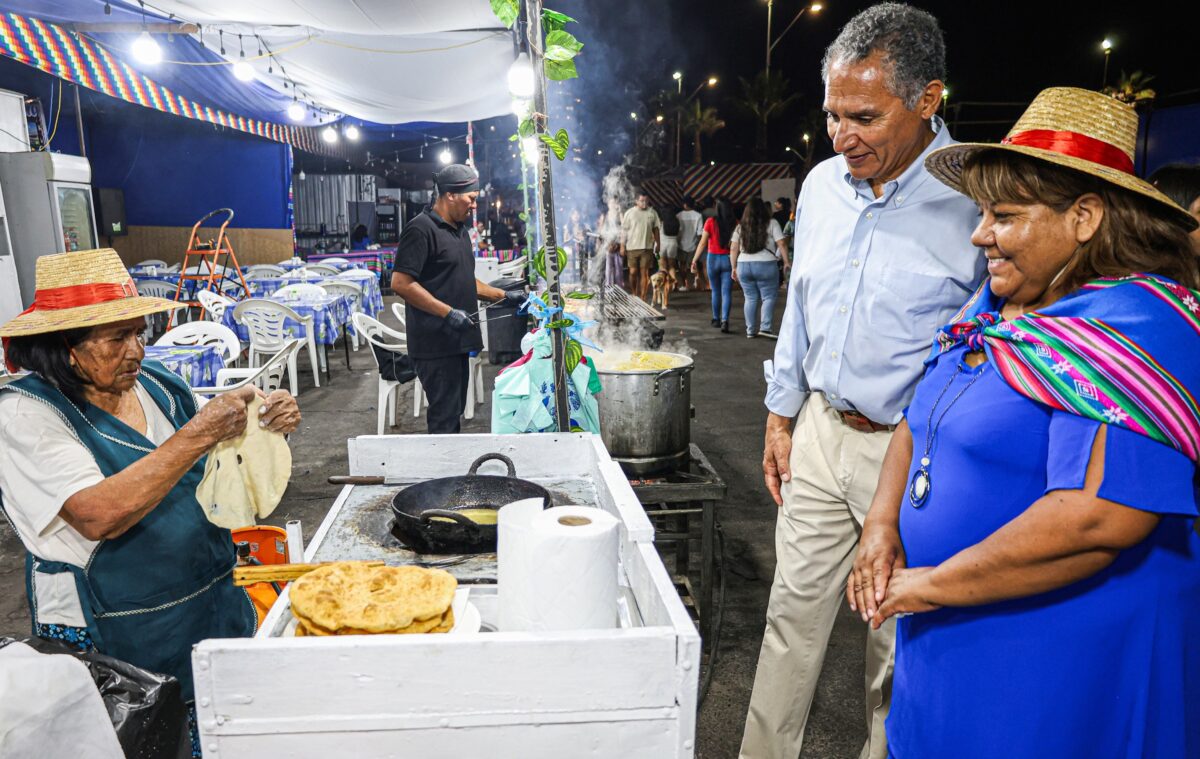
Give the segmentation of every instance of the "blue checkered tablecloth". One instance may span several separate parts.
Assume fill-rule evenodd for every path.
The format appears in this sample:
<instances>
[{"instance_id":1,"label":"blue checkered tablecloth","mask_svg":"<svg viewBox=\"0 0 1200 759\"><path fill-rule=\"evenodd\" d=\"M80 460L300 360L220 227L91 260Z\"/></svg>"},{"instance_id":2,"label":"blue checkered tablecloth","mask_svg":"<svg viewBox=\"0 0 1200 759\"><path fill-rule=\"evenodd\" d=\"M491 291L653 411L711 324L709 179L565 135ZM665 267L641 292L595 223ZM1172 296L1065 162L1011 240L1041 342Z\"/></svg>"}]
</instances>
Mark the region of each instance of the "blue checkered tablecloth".
<instances>
[{"instance_id":1,"label":"blue checkered tablecloth","mask_svg":"<svg viewBox=\"0 0 1200 759\"><path fill-rule=\"evenodd\" d=\"M192 387L210 387L215 385L218 371L225 366L221 352L214 346L187 346L147 345L145 349L145 359L157 361L170 371L181 377Z\"/></svg>"},{"instance_id":2,"label":"blue checkered tablecloth","mask_svg":"<svg viewBox=\"0 0 1200 759\"><path fill-rule=\"evenodd\" d=\"M327 282L345 282L355 284L363 288L363 311L369 315L374 316L381 312L384 308L384 303L378 279L374 277L349 278L337 277L308 277L302 278L296 277L288 278L269 278L250 280L247 283L250 289L250 297L268 297L283 286L302 282L314 284L319 284Z\"/></svg>"}]
</instances>

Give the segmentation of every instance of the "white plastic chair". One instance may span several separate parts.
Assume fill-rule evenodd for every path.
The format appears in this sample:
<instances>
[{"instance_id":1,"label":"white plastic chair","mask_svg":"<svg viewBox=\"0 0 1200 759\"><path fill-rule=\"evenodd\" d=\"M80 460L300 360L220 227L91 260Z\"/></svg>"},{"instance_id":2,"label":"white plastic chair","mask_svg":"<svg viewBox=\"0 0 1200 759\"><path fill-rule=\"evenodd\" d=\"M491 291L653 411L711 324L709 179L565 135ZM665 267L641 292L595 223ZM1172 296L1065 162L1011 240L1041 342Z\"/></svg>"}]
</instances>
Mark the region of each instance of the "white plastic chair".
<instances>
[{"instance_id":1,"label":"white plastic chair","mask_svg":"<svg viewBox=\"0 0 1200 759\"><path fill-rule=\"evenodd\" d=\"M387 351L403 353L407 351L407 339L404 333L393 330L377 320L363 313L355 313L352 318L356 330L369 344ZM397 381L386 380L380 375L378 379L377 392L377 434L382 435L385 429L385 420L390 420L392 425L399 426L398 406L401 383ZM423 393L419 379L414 381L414 395L420 397ZM372 349L372 354L378 368L378 358Z\"/></svg>"},{"instance_id":2,"label":"white plastic chair","mask_svg":"<svg viewBox=\"0 0 1200 759\"><path fill-rule=\"evenodd\" d=\"M305 283L296 283L283 286L277 289L271 296L280 298L302 300L325 298L326 292L319 284Z\"/></svg>"},{"instance_id":3,"label":"white plastic chair","mask_svg":"<svg viewBox=\"0 0 1200 759\"><path fill-rule=\"evenodd\" d=\"M280 266L269 264L259 264L246 267L245 274L246 278L249 279L251 274L266 273L274 277L279 277L285 275L285 270Z\"/></svg>"},{"instance_id":4,"label":"white plastic chair","mask_svg":"<svg viewBox=\"0 0 1200 759\"><path fill-rule=\"evenodd\" d=\"M166 268L168 263L163 260L157 259L146 259L135 264L134 267L148 267L153 266Z\"/></svg>"},{"instance_id":5,"label":"white plastic chair","mask_svg":"<svg viewBox=\"0 0 1200 759\"><path fill-rule=\"evenodd\" d=\"M222 277L226 274L226 267L219 264L213 264L205 259L202 264L198 264L187 268L183 273L192 275L203 274L208 275L211 271L215 270L218 275Z\"/></svg>"},{"instance_id":6,"label":"white plastic chair","mask_svg":"<svg viewBox=\"0 0 1200 759\"><path fill-rule=\"evenodd\" d=\"M223 321L224 315L228 307L237 302L233 299L209 290L205 289L197 292L197 298L205 310L211 321L219 323Z\"/></svg>"},{"instance_id":7,"label":"white plastic chair","mask_svg":"<svg viewBox=\"0 0 1200 759\"><path fill-rule=\"evenodd\" d=\"M184 346L212 346L219 349L226 367L232 365L240 355L242 349L237 334L223 324L207 321L196 321L180 325L169 330L156 341L153 345Z\"/></svg>"},{"instance_id":8,"label":"white plastic chair","mask_svg":"<svg viewBox=\"0 0 1200 759\"><path fill-rule=\"evenodd\" d=\"M175 301L176 285L171 283L159 280L146 280L135 283L140 296L156 297ZM170 316L170 312L160 312L145 316L147 326L153 333L158 334L164 330Z\"/></svg>"},{"instance_id":9,"label":"white plastic chair","mask_svg":"<svg viewBox=\"0 0 1200 759\"><path fill-rule=\"evenodd\" d=\"M393 302L391 306L391 310L402 326L406 327L406 308L404 302Z\"/></svg>"},{"instance_id":10,"label":"white plastic chair","mask_svg":"<svg viewBox=\"0 0 1200 759\"><path fill-rule=\"evenodd\" d=\"M263 266L262 268L256 267L252 267L244 273L244 278L248 281L267 279L280 279L284 274L283 270L278 267L269 267Z\"/></svg>"},{"instance_id":11,"label":"white plastic chair","mask_svg":"<svg viewBox=\"0 0 1200 759\"><path fill-rule=\"evenodd\" d=\"M474 418L474 409L476 405L481 405L484 401L484 387L482 371L482 362L479 355L469 356L468 365L468 384L466 401L463 411L463 418L469 420ZM419 417L423 402L427 405L428 401L418 381L414 389L414 406L413 417Z\"/></svg>"},{"instance_id":12,"label":"white plastic chair","mask_svg":"<svg viewBox=\"0 0 1200 759\"><path fill-rule=\"evenodd\" d=\"M336 276L340 273L337 268L333 266L322 264L310 264L305 267L305 269L308 273L331 277Z\"/></svg>"},{"instance_id":13,"label":"white plastic chair","mask_svg":"<svg viewBox=\"0 0 1200 759\"><path fill-rule=\"evenodd\" d=\"M350 302L352 314L363 313L363 300L364 296L363 289L359 286L350 282L331 279L316 285L329 295L336 296L346 296ZM359 348L359 337L356 329L354 334L351 338L353 347L356 352Z\"/></svg>"},{"instance_id":14,"label":"white plastic chair","mask_svg":"<svg viewBox=\"0 0 1200 759\"><path fill-rule=\"evenodd\" d=\"M228 368L219 370L215 386L193 388L193 394L211 396L237 389L252 383L268 394L281 387L285 370L292 371L293 385L294 389L294 359L304 341L299 339L293 339L285 344L283 348L270 357L260 368ZM225 384L230 380L240 380L230 384Z\"/></svg>"},{"instance_id":15,"label":"white plastic chair","mask_svg":"<svg viewBox=\"0 0 1200 759\"><path fill-rule=\"evenodd\" d=\"M288 342L298 338L288 335L285 329L285 320L290 319L304 327L306 334L304 341L307 347L312 368L315 386L319 387L320 366L317 351L312 316L303 316L287 306L266 299L248 299L238 304L233 311L235 321L246 326L249 338L249 367L256 367L258 354L272 354L281 350ZM292 394L298 396L297 357L293 352L288 364Z\"/></svg>"},{"instance_id":16,"label":"white plastic chair","mask_svg":"<svg viewBox=\"0 0 1200 759\"><path fill-rule=\"evenodd\" d=\"M177 273L179 272L181 267L181 263L175 262L177 263L172 263L165 266L164 270L168 272Z\"/></svg>"},{"instance_id":17,"label":"white plastic chair","mask_svg":"<svg viewBox=\"0 0 1200 759\"><path fill-rule=\"evenodd\" d=\"M319 263L322 264L332 265L335 264L348 264L349 260L345 258L341 257L330 257L321 259Z\"/></svg>"}]
</instances>

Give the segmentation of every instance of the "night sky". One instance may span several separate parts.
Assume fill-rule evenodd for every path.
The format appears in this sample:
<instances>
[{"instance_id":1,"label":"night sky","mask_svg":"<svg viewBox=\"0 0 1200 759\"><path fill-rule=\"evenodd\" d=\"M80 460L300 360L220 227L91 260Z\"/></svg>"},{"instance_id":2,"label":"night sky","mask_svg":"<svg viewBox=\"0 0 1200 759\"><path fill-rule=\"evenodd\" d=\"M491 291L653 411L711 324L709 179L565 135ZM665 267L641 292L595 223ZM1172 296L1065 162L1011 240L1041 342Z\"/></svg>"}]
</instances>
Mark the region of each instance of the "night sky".
<instances>
[{"instance_id":1,"label":"night sky","mask_svg":"<svg viewBox=\"0 0 1200 759\"><path fill-rule=\"evenodd\" d=\"M1108 82L1115 83L1122 70L1142 70L1156 77L1150 86L1158 91L1157 107L1200 101L1200 60L1195 22L1183 23L1183 3L1149 2L1068 2L974 3L946 0L925 0L913 4L938 16L946 38L951 100L1026 103L1042 88L1061 84L1099 89L1104 63L1099 41L1108 36L1114 43ZM583 81L578 84L589 120L587 141L619 147L622 131L628 135L628 115L641 96L673 86L671 71L683 70L687 92L712 73L722 80L717 89L700 94L705 105L715 105L728 126L711 138L704 157L724 161L749 160L753 137L752 122L737 112L730 99L738 93L737 76L750 77L763 68L766 27L766 0L564 0L548 4L581 20L572 31L589 46L578 62ZM803 16L774 50L771 69L782 71L801 97L771 129L771 160L784 160L784 145L797 145L803 122L821 107L820 58L845 21L871 3L830 1L819 14ZM960 126L954 132L959 139L998 139L1021 111L1020 105L996 108L963 107L962 120L1003 120L1003 125ZM801 0L775 0L773 32L777 35L806 3ZM830 151L823 137L818 150Z\"/></svg>"}]
</instances>

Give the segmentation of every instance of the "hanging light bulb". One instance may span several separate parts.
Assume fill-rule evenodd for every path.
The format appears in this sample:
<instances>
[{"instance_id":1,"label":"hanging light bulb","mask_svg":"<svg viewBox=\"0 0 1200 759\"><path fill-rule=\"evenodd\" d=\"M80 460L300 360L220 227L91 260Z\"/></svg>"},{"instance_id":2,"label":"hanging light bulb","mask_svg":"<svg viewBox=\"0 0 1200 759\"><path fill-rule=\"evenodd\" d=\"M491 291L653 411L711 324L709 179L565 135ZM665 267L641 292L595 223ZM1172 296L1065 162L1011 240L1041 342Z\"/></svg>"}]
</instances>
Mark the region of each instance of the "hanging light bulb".
<instances>
[{"instance_id":1,"label":"hanging light bulb","mask_svg":"<svg viewBox=\"0 0 1200 759\"><path fill-rule=\"evenodd\" d=\"M232 73L239 81L246 82L252 81L255 77L255 73L253 67L248 63L244 61L238 61L232 65Z\"/></svg>"},{"instance_id":2,"label":"hanging light bulb","mask_svg":"<svg viewBox=\"0 0 1200 759\"><path fill-rule=\"evenodd\" d=\"M533 68L528 54L522 53L511 65L507 75L507 81L510 93L515 98L528 99L533 97L535 89L535 81Z\"/></svg>"},{"instance_id":3,"label":"hanging light bulb","mask_svg":"<svg viewBox=\"0 0 1200 759\"><path fill-rule=\"evenodd\" d=\"M444 165L449 164L453 161L453 154L450 149L446 148L439 152L438 157L439 162Z\"/></svg>"},{"instance_id":4,"label":"hanging light bulb","mask_svg":"<svg viewBox=\"0 0 1200 759\"><path fill-rule=\"evenodd\" d=\"M302 168L298 176L300 181L305 181L306 179L306 174L305 172Z\"/></svg>"},{"instance_id":5,"label":"hanging light bulb","mask_svg":"<svg viewBox=\"0 0 1200 759\"><path fill-rule=\"evenodd\" d=\"M531 113L532 107L532 101L528 99L518 98L514 98L511 103L511 109L513 114L519 119L524 119Z\"/></svg>"},{"instance_id":6,"label":"hanging light bulb","mask_svg":"<svg viewBox=\"0 0 1200 759\"><path fill-rule=\"evenodd\" d=\"M527 163L536 163L538 159L538 138L534 136L524 138L520 141L522 153Z\"/></svg>"},{"instance_id":7,"label":"hanging light bulb","mask_svg":"<svg viewBox=\"0 0 1200 759\"><path fill-rule=\"evenodd\" d=\"M322 139L327 143L333 144L337 142L339 138L337 131L333 126L326 126L321 133Z\"/></svg>"},{"instance_id":8,"label":"hanging light bulb","mask_svg":"<svg viewBox=\"0 0 1200 759\"><path fill-rule=\"evenodd\" d=\"M151 65L155 65L161 62L162 58L162 52L160 47L147 31L144 31L137 36L131 45L130 51L136 60L144 64Z\"/></svg>"},{"instance_id":9,"label":"hanging light bulb","mask_svg":"<svg viewBox=\"0 0 1200 759\"><path fill-rule=\"evenodd\" d=\"M355 125L352 124L345 127L343 131L346 138L352 141L357 141L360 136L360 129Z\"/></svg>"},{"instance_id":10,"label":"hanging light bulb","mask_svg":"<svg viewBox=\"0 0 1200 759\"><path fill-rule=\"evenodd\" d=\"M304 119L305 115L305 107L294 99L287 109L287 113L290 119L294 121L300 121Z\"/></svg>"}]
</instances>

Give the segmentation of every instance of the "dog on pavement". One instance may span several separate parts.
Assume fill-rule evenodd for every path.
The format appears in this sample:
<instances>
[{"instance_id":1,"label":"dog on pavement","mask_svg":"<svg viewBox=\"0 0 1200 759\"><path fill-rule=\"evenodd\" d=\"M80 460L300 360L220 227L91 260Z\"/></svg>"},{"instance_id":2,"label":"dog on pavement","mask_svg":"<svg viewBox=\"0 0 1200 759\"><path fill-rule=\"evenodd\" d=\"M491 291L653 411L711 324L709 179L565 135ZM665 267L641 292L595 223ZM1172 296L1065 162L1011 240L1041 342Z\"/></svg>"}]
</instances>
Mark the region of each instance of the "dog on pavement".
<instances>
[{"instance_id":1,"label":"dog on pavement","mask_svg":"<svg viewBox=\"0 0 1200 759\"><path fill-rule=\"evenodd\" d=\"M668 309L670 292L675 288L677 279L674 270L664 269L657 272L651 276L652 297L651 306L660 306L663 311Z\"/></svg>"}]
</instances>

